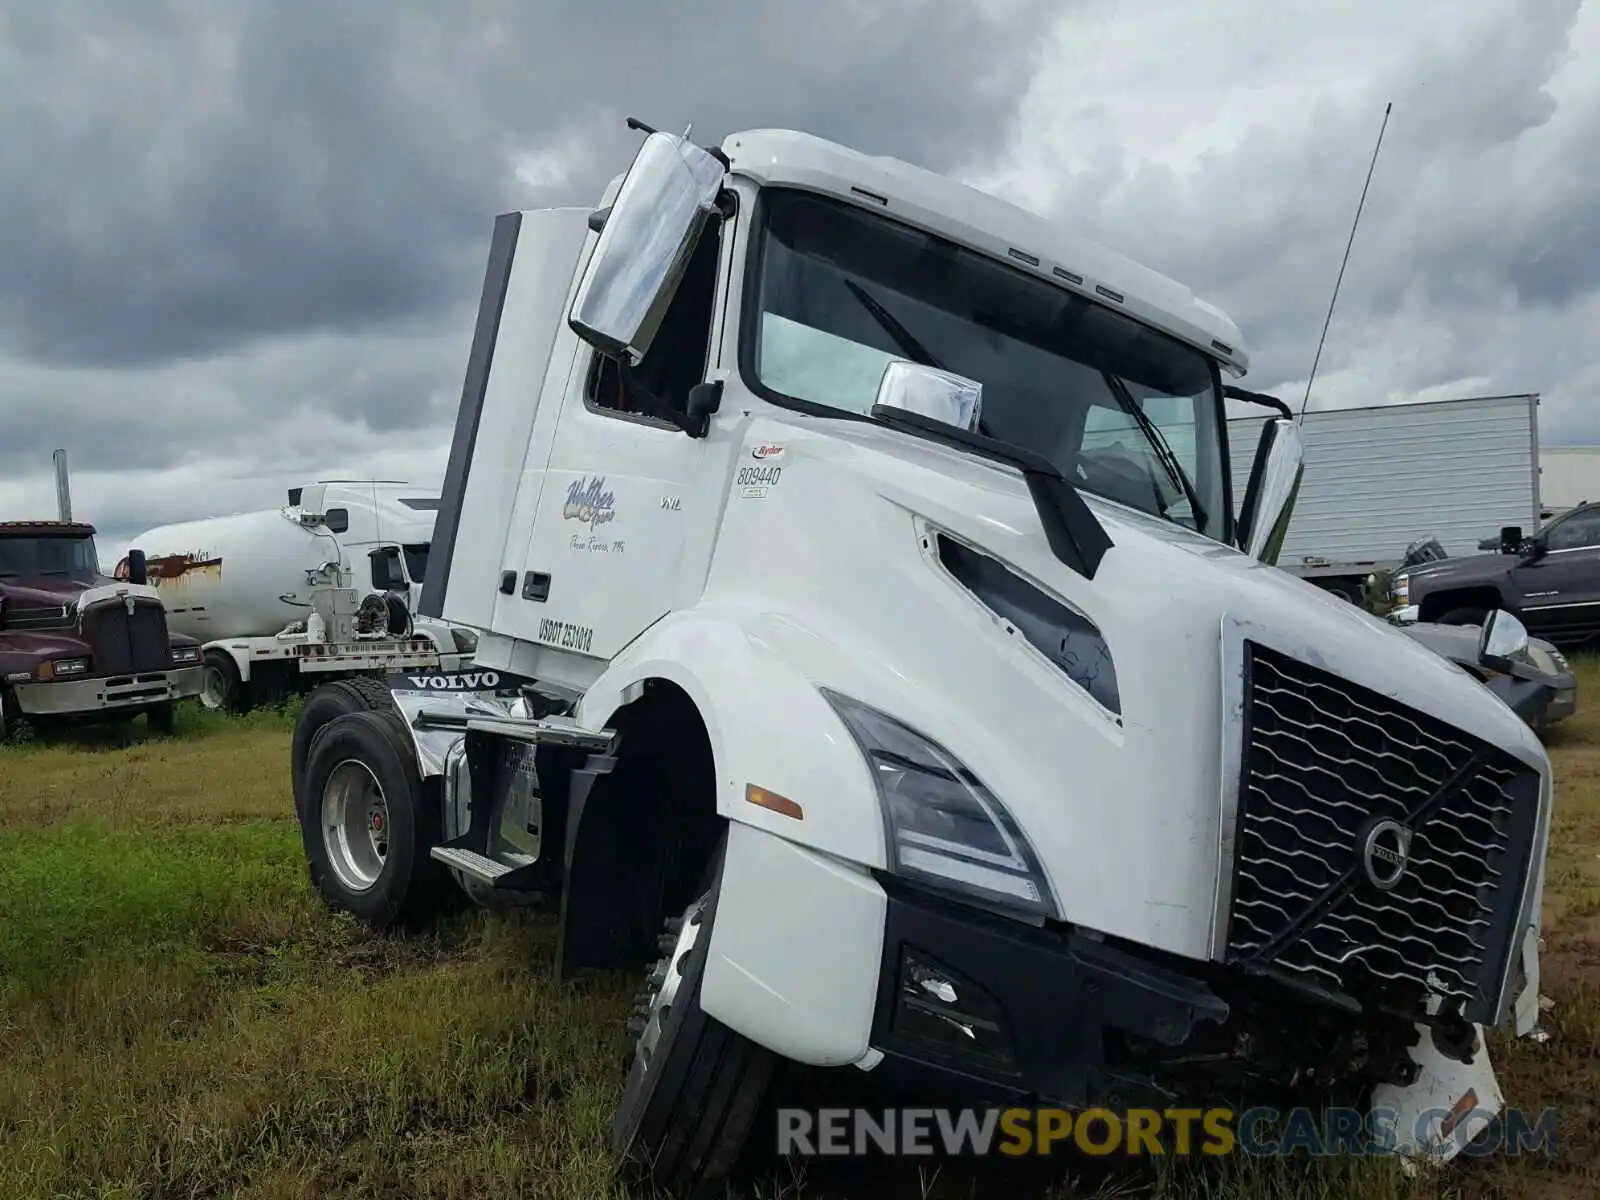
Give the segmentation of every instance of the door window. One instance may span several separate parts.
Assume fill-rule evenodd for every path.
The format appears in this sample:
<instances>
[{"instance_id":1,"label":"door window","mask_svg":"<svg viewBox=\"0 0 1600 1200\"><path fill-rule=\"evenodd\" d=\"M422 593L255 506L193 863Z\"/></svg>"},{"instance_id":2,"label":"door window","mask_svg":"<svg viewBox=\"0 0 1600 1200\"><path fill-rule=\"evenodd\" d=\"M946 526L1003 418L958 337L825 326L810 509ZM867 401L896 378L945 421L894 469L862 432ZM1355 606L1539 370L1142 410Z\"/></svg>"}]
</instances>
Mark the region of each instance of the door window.
<instances>
[{"instance_id":1,"label":"door window","mask_svg":"<svg viewBox=\"0 0 1600 1200\"><path fill-rule=\"evenodd\" d=\"M1571 514L1550 527L1546 535L1546 547L1549 552L1585 548L1600 547L1600 507Z\"/></svg>"}]
</instances>

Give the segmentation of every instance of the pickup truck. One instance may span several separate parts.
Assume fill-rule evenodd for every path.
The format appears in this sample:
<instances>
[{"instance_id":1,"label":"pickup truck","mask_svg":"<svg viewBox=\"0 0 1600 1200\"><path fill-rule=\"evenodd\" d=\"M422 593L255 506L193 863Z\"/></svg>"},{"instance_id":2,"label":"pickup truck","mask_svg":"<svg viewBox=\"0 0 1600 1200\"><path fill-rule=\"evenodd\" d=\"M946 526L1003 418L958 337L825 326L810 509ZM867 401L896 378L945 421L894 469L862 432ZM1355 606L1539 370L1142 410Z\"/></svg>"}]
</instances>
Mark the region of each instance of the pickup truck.
<instances>
[{"instance_id":1,"label":"pickup truck","mask_svg":"<svg viewBox=\"0 0 1600 1200\"><path fill-rule=\"evenodd\" d=\"M1443 558L1397 572L1392 581L1393 617L1397 622L1421 621L1460 625L1481 625L1487 613L1498 608L1515 614L1533 635L1566 650L1592 645L1600 633L1600 502L1576 507L1528 537L1515 525L1502 529L1497 552Z\"/></svg>"}]
</instances>

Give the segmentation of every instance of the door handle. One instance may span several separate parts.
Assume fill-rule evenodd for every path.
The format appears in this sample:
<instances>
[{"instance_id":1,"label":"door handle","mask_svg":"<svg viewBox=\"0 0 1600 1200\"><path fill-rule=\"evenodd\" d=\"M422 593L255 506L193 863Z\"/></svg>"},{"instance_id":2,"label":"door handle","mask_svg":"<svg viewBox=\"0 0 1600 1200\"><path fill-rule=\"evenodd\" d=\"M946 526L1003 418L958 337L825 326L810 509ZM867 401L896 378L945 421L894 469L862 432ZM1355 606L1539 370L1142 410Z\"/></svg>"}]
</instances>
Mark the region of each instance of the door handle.
<instances>
[{"instance_id":1,"label":"door handle","mask_svg":"<svg viewBox=\"0 0 1600 1200\"><path fill-rule=\"evenodd\" d=\"M551 581L551 576L547 573L530 571L525 573L522 588L522 598L542 603L548 599Z\"/></svg>"}]
</instances>

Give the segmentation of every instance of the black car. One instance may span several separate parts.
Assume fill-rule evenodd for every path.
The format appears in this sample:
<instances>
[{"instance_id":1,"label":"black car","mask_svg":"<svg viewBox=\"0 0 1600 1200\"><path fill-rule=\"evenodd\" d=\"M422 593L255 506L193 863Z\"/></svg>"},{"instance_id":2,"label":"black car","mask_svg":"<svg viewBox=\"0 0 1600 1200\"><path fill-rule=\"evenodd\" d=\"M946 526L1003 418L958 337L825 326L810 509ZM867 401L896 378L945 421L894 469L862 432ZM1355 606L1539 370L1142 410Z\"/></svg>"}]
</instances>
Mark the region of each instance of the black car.
<instances>
[{"instance_id":1,"label":"black car","mask_svg":"<svg viewBox=\"0 0 1600 1200\"><path fill-rule=\"evenodd\" d=\"M1398 609L1413 620L1452 625L1481 625L1488 612L1499 609L1515 614L1531 634L1566 650L1587 646L1600 637L1600 502L1576 507L1527 538L1517 526L1502 530L1498 552L1445 558L1405 567L1392 578L1393 600Z\"/></svg>"}]
</instances>

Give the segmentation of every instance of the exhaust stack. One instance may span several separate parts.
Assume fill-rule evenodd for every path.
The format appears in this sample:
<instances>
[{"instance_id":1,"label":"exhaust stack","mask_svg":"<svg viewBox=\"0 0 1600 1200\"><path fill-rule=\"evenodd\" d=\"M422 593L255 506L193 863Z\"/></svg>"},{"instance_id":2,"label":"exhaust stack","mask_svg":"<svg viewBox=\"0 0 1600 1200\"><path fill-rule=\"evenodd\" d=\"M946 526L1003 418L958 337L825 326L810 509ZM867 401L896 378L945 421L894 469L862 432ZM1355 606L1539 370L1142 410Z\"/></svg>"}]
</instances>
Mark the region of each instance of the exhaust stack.
<instances>
[{"instance_id":1,"label":"exhaust stack","mask_svg":"<svg viewBox=\"0 0 1600 1200\"><path fill-rule=\"evenodd\" d=\"M53 456L55 471L59 520L66 522L72 520L72 516L66 453L65 449L56 449Z\"/></svg>"}]
</instances>

